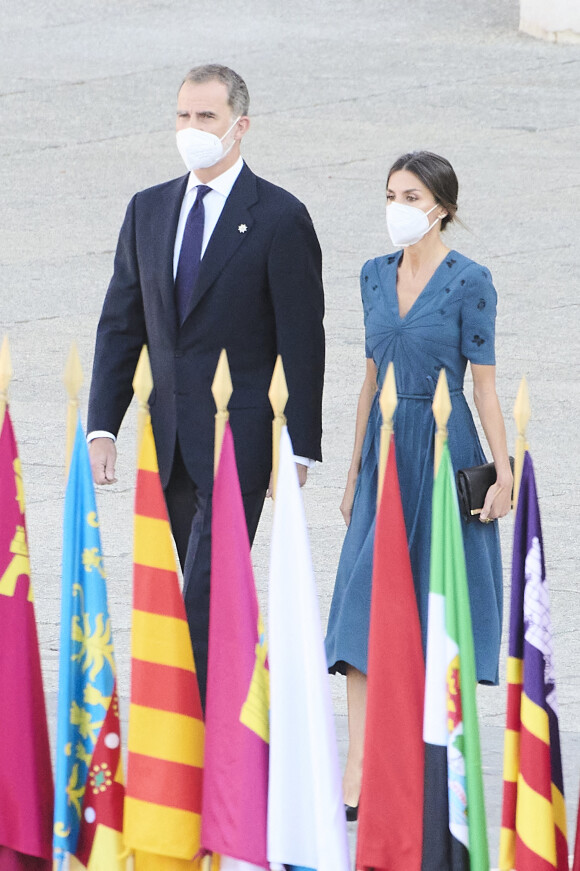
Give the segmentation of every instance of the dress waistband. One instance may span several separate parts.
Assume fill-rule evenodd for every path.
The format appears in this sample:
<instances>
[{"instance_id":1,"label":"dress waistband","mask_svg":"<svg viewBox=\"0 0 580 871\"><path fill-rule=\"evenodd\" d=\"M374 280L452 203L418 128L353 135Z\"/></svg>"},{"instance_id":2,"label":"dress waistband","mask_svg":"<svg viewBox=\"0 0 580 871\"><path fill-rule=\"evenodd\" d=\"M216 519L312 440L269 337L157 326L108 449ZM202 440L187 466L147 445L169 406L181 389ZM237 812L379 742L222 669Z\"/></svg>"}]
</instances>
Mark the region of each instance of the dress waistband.
<instances>
[{"instance_id":1,"label":"dress waistband","mask_svg":"<svg viewBox=\"0 0 580 871\"><path fill-rule=\"evenodd\" d=\"M423 394L415 394L399 393L398 391L397 396L398 399L406 399L424 401L428 400L432 401L434 397L433 393ZM451 396L458 395L463 393L463 388L457 388L449 390L449 393Z\"/></svg>"}]
</instances>

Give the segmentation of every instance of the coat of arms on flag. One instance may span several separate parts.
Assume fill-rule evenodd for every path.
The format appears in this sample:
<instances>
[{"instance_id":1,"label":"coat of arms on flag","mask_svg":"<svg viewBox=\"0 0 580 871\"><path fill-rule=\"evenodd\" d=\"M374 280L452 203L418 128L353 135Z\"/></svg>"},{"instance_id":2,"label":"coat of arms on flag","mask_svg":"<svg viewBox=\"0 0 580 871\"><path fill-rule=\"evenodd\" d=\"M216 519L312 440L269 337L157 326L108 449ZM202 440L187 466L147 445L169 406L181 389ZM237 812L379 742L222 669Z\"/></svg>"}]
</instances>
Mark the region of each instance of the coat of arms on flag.
<instances>
[{"instance_id":1,"label":"coat of arms on flag","mask_svg":"<svg viewBox=\"0 0 580 871\"><path fill-rule=\"evenodd\" d=\"M61 629L57 741L56 787L53 841L54 858L58 869L69 853L92 871L115 871L124 867L122 839L124 791L120 751L121 747L113 640L107 601L106 582L95 497L86 442L79 417L66 490L63 543Z\"/></svg>"}]
</instances>

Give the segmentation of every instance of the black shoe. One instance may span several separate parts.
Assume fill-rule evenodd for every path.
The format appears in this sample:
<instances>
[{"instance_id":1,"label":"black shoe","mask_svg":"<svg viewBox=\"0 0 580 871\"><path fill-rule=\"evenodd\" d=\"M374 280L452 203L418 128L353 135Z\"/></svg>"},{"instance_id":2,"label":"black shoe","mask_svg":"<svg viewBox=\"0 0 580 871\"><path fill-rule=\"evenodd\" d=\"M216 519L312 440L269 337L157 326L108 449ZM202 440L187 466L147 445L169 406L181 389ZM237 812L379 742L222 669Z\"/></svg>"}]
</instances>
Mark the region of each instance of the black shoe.
<instances>
[{"instance_id":1,"label":"black shoe","mask_svg":"<svg viewBox=\"0 0 580 871\"><path fill-rule=\"evenodd\" d=\"M345 810L346 820L348 822L352 822L357 821L358 815L358 805L353 807L347 804L344 805Z\"/></svg>"}]
</instances>

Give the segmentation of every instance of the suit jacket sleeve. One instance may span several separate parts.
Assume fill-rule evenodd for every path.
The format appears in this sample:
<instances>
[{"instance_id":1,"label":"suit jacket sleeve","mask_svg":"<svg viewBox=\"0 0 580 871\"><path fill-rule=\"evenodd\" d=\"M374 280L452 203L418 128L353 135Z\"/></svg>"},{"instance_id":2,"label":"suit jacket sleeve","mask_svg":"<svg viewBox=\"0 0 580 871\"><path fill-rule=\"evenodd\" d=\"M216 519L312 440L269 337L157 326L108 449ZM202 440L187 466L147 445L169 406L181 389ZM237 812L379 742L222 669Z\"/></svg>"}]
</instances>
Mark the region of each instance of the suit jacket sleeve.
<instances>
[{"instance_id":1,"label":"suit jacket sleeve","mask_svg":"<svg viewBox=\"0 0 580 871\"><path fill-rule=\"evenodd\" d=\"M286 409L289 430L295 454L321 461L322 409L322 397L325 355L325 343L323 323L324 307L321 251L311 218L303 205L293 199L292 208L287 209L278 224L269 254L268 275L276 325L277 350L282 357L288 386L289 398Z\"/></svg>"},{"instance_id":2,"label":"suit jacket sleeve","mask_svg":"<svg viewBox=\"0 0 580 871\"><path fill-rule=\"evenodd\" d=\"M132 399L132 381L142 346L147 342L135 237L135 196L129 204L119 237L115 258L113 275L105 299L97 331L88 413L88 431L105 430L117 435L124 415Z\"/></svg>"}]
</instances>

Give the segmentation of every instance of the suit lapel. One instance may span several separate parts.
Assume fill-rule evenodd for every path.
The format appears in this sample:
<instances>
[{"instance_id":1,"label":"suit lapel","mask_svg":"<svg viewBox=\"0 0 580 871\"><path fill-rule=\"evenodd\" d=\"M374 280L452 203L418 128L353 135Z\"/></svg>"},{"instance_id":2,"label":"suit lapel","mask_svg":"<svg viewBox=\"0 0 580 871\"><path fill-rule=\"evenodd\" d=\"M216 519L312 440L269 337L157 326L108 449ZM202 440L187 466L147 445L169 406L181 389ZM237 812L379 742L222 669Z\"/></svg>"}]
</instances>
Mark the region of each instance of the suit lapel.
<instances>
[{"instance_id":1,"label":"suit lapel","mask_svg":"<svg viewBox=\"0 0 580 871\"><path fill-rule=\"evenodd\" d=\"M228 197L201 261L198 277L186 318L187 319L237 250L251 232L253 221L249 209L258 199L256 177L245 163Z\"/></svg>"},{"instance_id":2,"label":"suit lapel","mask_svg":"<svg viewBox=\"0 0 580 871\"><path fill-rule=\"evenodd\" d=\"M161 193L159 201L157 206L150 216L149 236L150 240L150 255L152 260L150 274L157 275L157 282L168 322L174 334L177 329L177 317L176 313L173 268L173 263L175 240L181 207L187 185L188 174L168 184Z\"/></svg>"}]
</instances>

